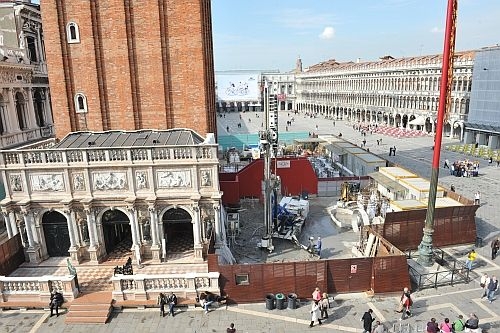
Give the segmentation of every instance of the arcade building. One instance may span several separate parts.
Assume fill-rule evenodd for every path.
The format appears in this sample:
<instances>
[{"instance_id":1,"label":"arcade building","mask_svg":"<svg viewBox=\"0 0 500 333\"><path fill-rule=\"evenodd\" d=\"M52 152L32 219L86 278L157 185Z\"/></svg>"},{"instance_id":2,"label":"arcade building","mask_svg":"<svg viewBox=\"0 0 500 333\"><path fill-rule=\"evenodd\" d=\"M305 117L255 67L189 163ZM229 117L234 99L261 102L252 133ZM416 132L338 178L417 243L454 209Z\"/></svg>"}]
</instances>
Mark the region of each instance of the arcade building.
<instances>
[{"instance_id":1,"label":"arcade building","mask_svg":"<svg viewBox=\"0 0 500 333\"><path fill-rule=\"evenodd\" d=\"M111 131L99 132L72 132L58 142L50 139L42 146L30 149L22 148L0 152L0 172L5 185L6 197L0 203L5 220L9 238L20 233L27 261L38 263L50 257L67 256L79 263L86 260L99 264L121 249L128 251L132 248L134 262L139 263L147 259L153 262L169 261L170 256L181 253L193 262L202 261L208 250L209 243L213 237L216 249L221 243L222 229L220 215L222 193L219 189L217 147L212 135L208 133L206 139L190 129L172 129L166 130Z\"/></svg>"}]
</instances>

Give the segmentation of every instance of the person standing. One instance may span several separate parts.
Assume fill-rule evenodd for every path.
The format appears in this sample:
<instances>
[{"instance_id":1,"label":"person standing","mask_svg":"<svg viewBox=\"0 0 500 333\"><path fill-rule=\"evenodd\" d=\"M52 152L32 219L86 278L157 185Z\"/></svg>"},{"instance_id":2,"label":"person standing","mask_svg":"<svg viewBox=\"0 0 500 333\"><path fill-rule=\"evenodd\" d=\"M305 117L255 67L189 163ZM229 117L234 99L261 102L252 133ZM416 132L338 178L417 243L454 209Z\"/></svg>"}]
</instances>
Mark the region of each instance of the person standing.
<instances>
[{"instance_id":1,"label":"person standing","mask_svg":"<svg viewBox=\"0 0 500 333\"><path fill-rule=\"evenodd\" d=\"M496 258L498 250L500 249L500 240L498 237L492 241L491 246L491 257L493 261Z\"/></svg>"},{"instance_id":2,"label":"person standing","mask_svg":"<svg viewBox=\"0 0 500 333\"><path fill-rule=\"evenodd\" d=\"M477 191L474 196L474 204L476 205L480 205L480 201L481 195L479 191Z\"/></svg>"},{"instance_id":3,"label":"person standing","mask_svg":"<svg viewBox=\"0 0 500 333\"><path fill-rule=\"evenodd\" d=\"M160 316L163 317L164 317L165 313L165 306L167 299L166 301L166 296L162 293L158 294L157 303L160 307Z\"/></svg>"},{"instance_id":4,"label":"person standing","mask_svg":"<svg viewBox=\"0 0 500 333\"><path fill-rule=\"evenodd\" d=\"M372 331L372 325L375 318L372 317L373 310L372 309L368 309L368 311L366 311L361 319L363 322L364 333L371 333Z\"/></svg>"},{"instance_id":5,"label":"person standing","mask_svg":"<svg viewBox=\"0 0 500 333\"><path fill-rule=\"evenodd\" d=\"M318 321L319 325L323 325L322 324L320 317L320 310L319 301L315 300L314 300L312 304L311 311L310 310L311 316L311 321L309 327L313 327L315 321Z\"/></svg>"},{"instance_id":6,"label":"person standing","mask_svg":"<svg viewBox=\"0 0 500 333\"><path fill-rule=\"evenodd\" d=\"M487 296L487 288L490 281L490 279L487 273L484 273L480 280L480 287L484 288L482 294L481 299Z\"/></svg>"},{"instance_id":7,"label":"person standing","mask_svg":"<svg viewBox=\"0 0 500 333\"><path fill-rule=\"evenodd\" d=\"M328 314L329 302L327 293L323 293L323 295L321 301L319 302L321 315L321 319L326 319L328 318Z\"/></svg>"},{"instance_id":8,"label":"person standing","mask_svg":"<svg viewBox=\"0 0 500 333\"><path fill-rule=\"evenodd\" d=\"M411 315L410 307L412 306L413 302L411 298L411 294L408 288L406 286L403 291L403 293L400 300L400 306L402 306L402 314L399 320L401 321L406 318L409 318Z\"/></svg>"},{"instance_id":9,"label":"person standing","mask_svg":"<svg viewBox=\"0 0 500 333\"><path fill-rule=\"evenodd\" d=\"M498 289L498 281L496 277L497 276L492 276L487 286L488 296L489 303L493 303L492 302L495 298L495 294Z\"/></svg>"},{"instance_id":10,"label":"person standing","mask_svg":"<svg viewBox=\"0 0 500 333\"><path fill-rule=\"evenodd\" d=\"M390 147L389 150L389 156L392 156L393 151L393 147Z\"/></svg>"},{"instance_id":11,"label":"person standing","mask_svg":"<svg viewBox=\"0 0 500 333\"><path fill-rule=\"evenodd\" d=\"M393 155L396 156L396 146L393 146Z\"/></svg>"},{"instance_id":12,"label":"person standing","mask_svg":"<svg viewBox=\"0 0 500 333\"><path fill-rule=\"evenodd\" d=\"M449 160L447 159L445 159L443 168L448 168L449 170Z\"/></svg>"},{"instance_id":13,"label":"person standing","mask_svg":"<svg viewBox=\"0 0 500 333\"><path fill-rule=\"evenodd\" d=\"M322 243L321 237L318 236L317 238L316 247L317 254L320 258L321 257L321 253Z\"/></svg>"},{"instance_id":14,"label":"person standing","mask_svg":"<svg viewBox=\"0 0 500 333\"><path fill-rule=\"evenodd\" d=\"M177 304L177 296L172 292L171 292L169 297L168 298L169 312L172 317L174 317L175 313L175 307Z\"/></svg>"},{"instance_id":15,"label":"person standing","mask_svg":"<svg viewBox=\"0 0 500 333\"><path fill-rule=\"evenodd\" d=\"M476 260L477 254L473 248L469 253L467 257L466 264L466 266L469 271L472 270L472 267L475 260Z\"/></svg>"}]
</instances>

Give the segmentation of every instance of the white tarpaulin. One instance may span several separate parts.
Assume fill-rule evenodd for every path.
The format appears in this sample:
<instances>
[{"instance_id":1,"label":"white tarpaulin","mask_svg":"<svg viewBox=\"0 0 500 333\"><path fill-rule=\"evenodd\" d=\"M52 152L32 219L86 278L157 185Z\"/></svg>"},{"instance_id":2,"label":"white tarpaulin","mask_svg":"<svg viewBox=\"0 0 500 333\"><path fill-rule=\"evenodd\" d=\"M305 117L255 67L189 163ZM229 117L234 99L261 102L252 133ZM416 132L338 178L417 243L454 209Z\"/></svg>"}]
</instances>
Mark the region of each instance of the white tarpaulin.
<instances>
[{"instance_id":1,"label":"white tarpaulin","mask_svg":"<svg viewBox=\"0 0 500 333\"><path fill-rule=\"evenodd\" d=\"M409 125L416 125L421 126L425 125L426 120L423 116L419 116L409 122Z\"/></svg>"},{"instance_id":2,"label":"white tarpaulin","mask_svg":"<svg viewBox=\"0 0 500 333\"><path fill-rule=\"evenodd\" d=\"M260 93L259 84L259 77L257 73L253 73L251 74L222 74L216 75L216 86L217 88L216 92L218 101L235 101L233 102L242 101L253 101L258 102Z\"/></svg>"}]
</instances>

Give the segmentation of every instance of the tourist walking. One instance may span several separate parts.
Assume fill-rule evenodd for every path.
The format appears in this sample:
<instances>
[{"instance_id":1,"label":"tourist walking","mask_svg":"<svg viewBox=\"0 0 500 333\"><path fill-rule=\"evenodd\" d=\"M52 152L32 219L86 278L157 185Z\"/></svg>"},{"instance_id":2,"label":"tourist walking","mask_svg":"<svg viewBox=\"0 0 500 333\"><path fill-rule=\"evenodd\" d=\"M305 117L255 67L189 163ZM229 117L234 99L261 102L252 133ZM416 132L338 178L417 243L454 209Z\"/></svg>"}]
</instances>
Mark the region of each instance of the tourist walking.
<instances>
[{"instance_id":1,"label":"tourist walking","mask_svg":"<svg viewBox=\"0 0 500 333\"><path fill-rule=\"evenodd\" d=\"M327 293L323 293L321 301L319 302L321 315L321 319L326 319L328 318L328 314L329 302Z\"/></svg>"},{"instance_id":2,"label":"tourist walking","mask_svg":"<svg viewBox=\"0 0 500 333\"><path fill-rule=\"evenodd\" d=\"M392 148L393 152L393 156L396 156L396 146L393 146L393 150Z\"/></svg>"},{"instance_id":3,"label":"tourist walking","mask_svg":"<svg viewBox=\"0 0 500 333\"><path fill-rule=\"evenodd\" d=\"M322 295L320 290L319 287L316 287L312 294L312 297L314 301L318 301L318 303L321 299Z\"/></svg>"},{"instance_id":4,"label":"tourist walking","mask_svg":"<svg viewBox=\"0 0 500 333\"><path fill-rule=\"evenodd\" d=\"M320 236L317 237L316 248L317 254L321 259L321 251L322 245L322 241Z\"/></svg>"},{"instance_id":5,"label":"tourist walking","mask_svg":"<svg viewBox=\"0 0 500 333\"><path fill-rule=\"evenodd\" d=\"M492 241L491 244L491 259L494 260L496 258L498 251L500 248L500 240L498 237Z\"/></svg>"},{"instance_id":6,"label":"tourist walking","mask_svg":"<svg viewBox=\"0 0 500 333\"><path fill-rule=\"evenodd\" d=\"M426 332L429 333L437 333L439 332L439 328L435 318L431 318L431 320L427 323L426 328Z\"/></svg>"},{"instance_id":7,"label":"tourist walking","mask_svg":"<svg viewBox=\"0 0 500 333\"><path fill-rule=\"evenodd\" d=\"M461 315L459 315L457 320L454 321L452 325L452 328L454 332L461 332L465 330L465 324L463 320L463 316Z\"/></svg>"},{"instance_id":8,"label":"tourist walking","mask_svg":"<svg viewBox=\"0 0 500 333\"><path fill-rule=\"evenodd\" d=\"M450 167L449 160L447 159L445 159L443 168L448 168L449 170Z\"/></svg>"},{"instance_id":9,"label":"tourist walking","mask_svg":"<svg viewBox=\"0 0 500 333\"><path fill-rule=\"evenodd\" d=\"M311 321L309 327L313 327L315 321L318 321L319 325L323 325L322 324L320 317L320 310L319 301L315 300L314 300L312 304L311 311L310 310L311 316Z\"/></svg>"},{"instance_id":10,"label":"tourist walking","mask_svg":"<svg viewBox=\"0 0 500 333\"><path fill-rule=\"evenodd\" d=\"M169 312L169 313L173 318L175 314L175 307L177 304L177 296L172 292L171 292L168 298Z\"/></svg>"},{"instance_id":11,"label":"tourist walking","mask_svg":"<svg viewBox=\"0 0 500 333\"><path fill-rule=\"evenodd\" d=\"M366 311L361 319L362 322L363 320L363 324L364 332L362 333L371 333L372 331L372 325L375 318L372 317L373 310L372 309L368 309L370 310Z\"/></svg>"},{"instance_id":12,"label":"tourist walking","mask_svg":"<svg viewBox=\"0 0 500 333\"><path fill-rule=\"evenodd\" d=\"M411 315L410 307L412 306L413 302L411 298L411 294L408 288L406 286L403 291L403 293L400 300L400 308L399 308L402 313L402 314L399 320L401 321L406 318L410 317Z\"/></svg>"},{"instance_id":13,"label":"tourist walking","mask_svg":"<svg viewBox=\"0 0 500 333\"><path fill-rule=\"evenodd\" d=\"M158 296L157 300L157 304L159 305L160 312L160 316L163 317L164 317L165 313L165 305L167 301L166 296L162 293L161 292Z\"/></svg>"},{"instance_id":14,"label":"tourist walking","mask_svg":"<svg viewBox=\"0 0 500 333\"><path fill-rule=\"evenodd\" d=\"M495 294L498 289L498 281L496 277L497 276L492 276L487 286L488 296L489 303L493 303L492 302L495 298Z\"/></svg>"}]
</instances>

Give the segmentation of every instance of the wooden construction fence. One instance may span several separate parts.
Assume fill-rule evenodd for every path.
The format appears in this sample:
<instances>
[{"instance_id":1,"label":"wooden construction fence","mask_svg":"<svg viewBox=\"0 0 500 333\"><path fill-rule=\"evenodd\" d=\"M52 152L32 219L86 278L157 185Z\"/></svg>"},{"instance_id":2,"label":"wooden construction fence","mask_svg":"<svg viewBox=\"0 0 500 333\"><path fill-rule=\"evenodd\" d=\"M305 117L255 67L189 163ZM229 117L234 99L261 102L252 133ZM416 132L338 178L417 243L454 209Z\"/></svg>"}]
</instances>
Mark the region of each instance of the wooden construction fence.
<instances>
[{"instance_id":1,"label":"wooden construction fence","mask_svg":"<svg viewBox=\"0 0 500 333\"><path fill-rule=\"evenodd\" d=\"M239 303L263 301L267 294L285 293L283 294L295 293L300 298L310 298L313 290L316 286L329 293L342 293L372 291L376 293L383 293L399 291L410 283L407 266L406 255L384 239L379 243L378 257L365 257L298 262L219 265L217 254L208 254L208 270L220 272L220 279L219 283L222 294L227 295L232 302ZM245 277L245 282L238 281L241 276Z\"/></svg>"},{"instance_id":2,"label":"wooden construction fence","mask_svg":"<svg viewBox=\"0 0 500 333\"><path fill-rule=\"evenodd\" d=\"M0 245L0 276L6 276L12 273L16 269L25 261L24 250L21 241L21 237L19 233L18 234L9 239L5 242Z\"/></svg>"},{"instance_id":3,"label":"wooden construction fence","mask_svg":"<svg viewBox=\"0 0 500 333\"><path fill-rule=\"evenodd\" d=\"M434 223L433 245L437 247L442 247L459 244L468 244L475 243L476 239L476 232L475 213L478 208L477 204L472 206L460 206L454 207L436 208ZM423 236L423 229L425 225L426 209L396 212L387 213L384 224L374 226L375 230L381 234L385 239L398 248L403 251L411 250L418 248Z\"/></svg>"}]
</instances>

